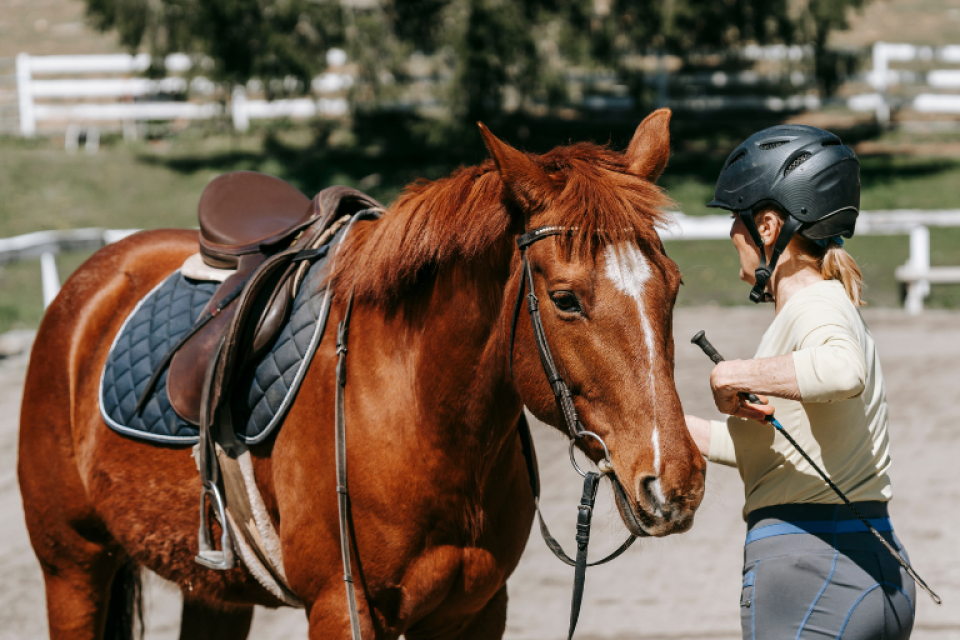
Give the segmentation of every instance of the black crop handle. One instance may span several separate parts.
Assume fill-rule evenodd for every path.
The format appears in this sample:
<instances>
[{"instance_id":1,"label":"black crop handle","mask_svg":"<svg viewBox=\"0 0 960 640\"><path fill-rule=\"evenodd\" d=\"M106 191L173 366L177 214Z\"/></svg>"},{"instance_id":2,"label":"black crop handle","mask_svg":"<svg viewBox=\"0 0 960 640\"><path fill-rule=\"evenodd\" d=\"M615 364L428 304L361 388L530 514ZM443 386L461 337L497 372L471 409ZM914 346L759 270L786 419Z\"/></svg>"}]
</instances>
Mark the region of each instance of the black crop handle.
<instances>
[{"instance_id":1,"label":"black crop handle","mask_svg":"<svg viewBox=\"0 0 960 640\"><path fill-rule=\"evenodd\" d=\"M701 330L691 340L692 343L700 347L703 352L716 364L724 361L723 356L719 354L713 346L705 336L705 331ZM744 395L749 402L755 404L763 404L754 393L749 393Z\"/></svg>"}]
</instances>

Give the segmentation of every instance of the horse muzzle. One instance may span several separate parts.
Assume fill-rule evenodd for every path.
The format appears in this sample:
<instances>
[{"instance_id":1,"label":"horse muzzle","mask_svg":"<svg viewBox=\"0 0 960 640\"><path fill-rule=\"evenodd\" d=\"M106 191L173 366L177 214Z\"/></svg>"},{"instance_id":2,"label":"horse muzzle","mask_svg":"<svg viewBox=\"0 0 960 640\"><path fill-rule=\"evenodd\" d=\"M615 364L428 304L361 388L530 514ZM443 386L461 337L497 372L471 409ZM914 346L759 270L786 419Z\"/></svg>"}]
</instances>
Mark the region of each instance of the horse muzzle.
<instances>
[{"instance_id":1,"label":"horse muzzle","mask_svg":"<svg viewBox=\"0 0 960 640\"><path fill-rule=\"evenodd\" d=\"M638 499L631 499L616 475L611 477L616 503L624 523L630 532L638 536L660 537L687 531L692 526L696 509L703 494L687 497L679 501L667 501L662 499L659 491L655 490L647 477L638 482Z\"/></svg>"}]
</instances>

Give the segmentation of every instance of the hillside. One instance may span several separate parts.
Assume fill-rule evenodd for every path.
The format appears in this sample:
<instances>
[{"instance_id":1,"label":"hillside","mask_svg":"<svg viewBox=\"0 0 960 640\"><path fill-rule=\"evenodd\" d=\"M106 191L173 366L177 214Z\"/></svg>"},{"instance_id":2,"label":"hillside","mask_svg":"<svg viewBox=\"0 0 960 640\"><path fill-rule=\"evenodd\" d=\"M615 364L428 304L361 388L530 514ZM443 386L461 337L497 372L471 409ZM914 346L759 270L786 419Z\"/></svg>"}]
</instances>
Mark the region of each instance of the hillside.
<instances>
[{"instance_id":1,"label":"hillside","mask_svg":"<svg viewBox=\"0 0 960 640\"><path fill-rule=\"evenodd\" d=\"M849 31L834 33L831 41L835 46L850 47L867 47L877 41L898 42L933 45L960 44L960 4L955 0L874 0L861 12L854 12L851 17Z\"/></svg>"},{"instance_id":2,"label":"hillside","mask_svg":"<svg viewBox=\"0 0 960 640\"><path fill-rule=\"evenodd\" d=\"M84 15L85 3L80 0L0 0L0 58L12 57L21 52L39 55L113 53L121 50L112 36L99 33L86 24Z\"/></svg>"}]
</instances>

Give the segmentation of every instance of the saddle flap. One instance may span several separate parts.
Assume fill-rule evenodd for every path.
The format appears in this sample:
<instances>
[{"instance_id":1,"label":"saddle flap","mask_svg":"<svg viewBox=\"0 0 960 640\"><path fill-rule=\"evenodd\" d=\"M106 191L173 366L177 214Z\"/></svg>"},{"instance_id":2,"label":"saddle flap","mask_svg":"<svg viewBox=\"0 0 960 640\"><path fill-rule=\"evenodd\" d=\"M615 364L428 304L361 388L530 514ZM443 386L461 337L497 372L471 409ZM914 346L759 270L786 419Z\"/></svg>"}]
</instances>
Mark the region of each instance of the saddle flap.
<instances>
[{"instance_id":1,"label":"saddle flap","mask_svg":"<svg viewBox=\"0 0 960 640\"><path fill-rule=\"evenodd\" d=\"M194 425L200 425L201 400L205 371L213 353L237 310L237 302L234 301L223 309L220 313L183 344L171 360L166 385L168 399L172 407L181 418ZM260 253L241 258L237 271L222 283L205 307L205 311L215 309L217 304L245 281L265 259Z\"/></svg>"}]
</instances>

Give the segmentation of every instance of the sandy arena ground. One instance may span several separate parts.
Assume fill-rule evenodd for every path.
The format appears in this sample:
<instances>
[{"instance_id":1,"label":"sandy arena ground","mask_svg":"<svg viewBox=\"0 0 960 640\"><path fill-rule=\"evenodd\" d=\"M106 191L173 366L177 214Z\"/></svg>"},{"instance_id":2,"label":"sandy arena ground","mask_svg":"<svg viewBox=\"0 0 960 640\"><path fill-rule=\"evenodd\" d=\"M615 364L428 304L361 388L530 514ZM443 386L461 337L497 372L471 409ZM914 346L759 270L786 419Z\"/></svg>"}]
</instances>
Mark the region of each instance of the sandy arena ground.
<instances>
[{"instance_id":1,"label":"sandy arena ground","mask_svg":"<svg viewBox=\"0 0 960 640\"><path fill-rule=\"evenodd\" d=\"M960 313L933 312L913 319L898 311L868 310L864 314L880 349L889 395L895 500L891 507L897 534L909 550L917 570L946 602L939 608L919 592L915 639L960 640L960 482L952 472L960 459L960 429L955 416L960 410ZM735 470L711 465L708 475L708 492L690 533L641 543L612 564L589 570L578 639L629 639L739 638L740 566L744 528L741 518L742 484ZM41 572L27 540L15 471L19 405L27 356L15 356L0 361L0 564L0 640L45 638L46 622ZM679 310L676 321L677 383L686 412L708 417L716 415L706 389L710 363L687 339L702 327L727 358L750 357L773 313L769 308L700 308ZM510 605L506 639L515 640L564 638L567 626L572 570L554 559L536 533L532 533L525 555L510 582ZM581 481L568 465L565 439L556 431L540 428L535 430L542 477L544 513L561 543L572 547L575 512ZM179 626L179 594L172 586L152 577L146 595L148 640L175 639ZM254 617L252 639L306 638L307 626L301 611L260 609ZM616 547L625 531L614 514L608 489L602 490L603 511L595 516L594 554Z\"/></svg>"}]
</instances>

